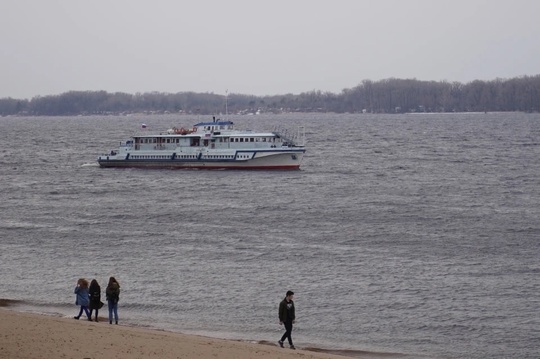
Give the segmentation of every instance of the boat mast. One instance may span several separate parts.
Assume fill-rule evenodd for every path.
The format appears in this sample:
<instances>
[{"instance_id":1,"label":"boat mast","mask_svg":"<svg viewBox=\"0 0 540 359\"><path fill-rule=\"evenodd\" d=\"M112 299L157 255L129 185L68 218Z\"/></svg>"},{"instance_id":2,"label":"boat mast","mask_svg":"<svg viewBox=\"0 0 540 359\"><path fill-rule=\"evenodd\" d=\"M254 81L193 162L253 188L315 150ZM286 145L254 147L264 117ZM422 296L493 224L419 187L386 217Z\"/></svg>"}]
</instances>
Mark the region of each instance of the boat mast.
<instances>
[{"instance_id":1,"label":"boat mast","mask_svg":"<svg viewBox=\"0 0 540 359\"><path fill-rule=\"evenodd\" d=\"M226 118L228 115L228 88L226 91Z\"/></svg>"}]
</instances>

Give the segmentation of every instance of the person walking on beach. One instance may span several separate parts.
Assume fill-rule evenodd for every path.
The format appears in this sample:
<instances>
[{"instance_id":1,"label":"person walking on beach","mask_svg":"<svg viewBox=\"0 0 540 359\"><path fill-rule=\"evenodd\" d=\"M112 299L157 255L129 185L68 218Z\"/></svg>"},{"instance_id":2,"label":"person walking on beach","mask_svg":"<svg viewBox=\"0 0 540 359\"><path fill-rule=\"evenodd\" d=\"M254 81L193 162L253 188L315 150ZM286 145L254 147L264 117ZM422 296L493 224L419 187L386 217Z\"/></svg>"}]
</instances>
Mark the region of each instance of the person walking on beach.
<instances>
[{"instance_id":1,"label":"person walking on beach","mask_svg":"<svg viewBox=\"0 0 540 359\"><path fill-rule=\"evenodd\" d=\"M89 301L89 297L88 282L85 278L81 278L77 281L77 285L75 288L74 292L76 295L76 305L80 305L80 311L78 315L73 318L75 319L79 319L84 311L89 321L91 321L91 317L90 313L88 309Z\"/></svg>"},{"instance_id":2,"label":"person walking on beach","mask_svg":"<svg viewBox=\"0 0 540 359\"><path fill-rule=\"evenodd\" d=\"M89 305L90 313L90 317L91 319L93 310L95 310L95 322L98 322L98 313L99 309L104 305L101 301L101 289L96 279L93 279L90 284L89 291L89 296L90 300Z\"/></svg>"},{"instance_id":3,"label":"person walking on beach","mask_svg":"<svg viewBox=\"0 0 540 359\"><path fill-rule=\"evenodd\" d=\"M120 285L114 277L110 277L108 285L106 289L106 298L108 303L109 317L109 323L112 324L113 314L115 319L115 324L118 324L118 304L120 292Z\"/></svg>"},{"instance_id":4,"label":"person walking on beach","mask_svg":"<svg viewBox=\"0 0 540 359\"><path fill-rule=\"evenodd\" d=\"M280 347L284 348L284 340L287 339L291 349L295 349L295 346L293 344L291 335L293 327L295 320L295 309L293 300L294 294L290 289L286 294L286 297L280 302L279 309L279 315L280 325L284 325L286 330L282 337L278 342Z\"/></svg>"}]
</instances>

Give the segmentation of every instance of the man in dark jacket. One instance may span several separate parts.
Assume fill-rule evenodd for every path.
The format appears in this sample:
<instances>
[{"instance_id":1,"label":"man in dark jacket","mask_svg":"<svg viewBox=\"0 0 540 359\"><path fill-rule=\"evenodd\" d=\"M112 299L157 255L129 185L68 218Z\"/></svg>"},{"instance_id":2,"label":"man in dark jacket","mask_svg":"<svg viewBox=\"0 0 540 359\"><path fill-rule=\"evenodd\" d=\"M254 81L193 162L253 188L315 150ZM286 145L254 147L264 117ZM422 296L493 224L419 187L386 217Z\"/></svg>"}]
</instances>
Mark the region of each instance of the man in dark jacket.
<instances>
[{"instance_id":1,"label":"man in dark jacket","mask_svg":"<svg viewBox=\"0 0 540 359\"><path fill-rule=\"evenodd\" d=\"M292 340L291 335L293 324L295 321L295 311L293 299L294 294L291 290L287 291L285 299L280 303L279 308L279 315L280 325L284 324L286 331L278 342L283 349L283 341L287 338L291 349L295 349Z\"/></svg>"}]
</instances>

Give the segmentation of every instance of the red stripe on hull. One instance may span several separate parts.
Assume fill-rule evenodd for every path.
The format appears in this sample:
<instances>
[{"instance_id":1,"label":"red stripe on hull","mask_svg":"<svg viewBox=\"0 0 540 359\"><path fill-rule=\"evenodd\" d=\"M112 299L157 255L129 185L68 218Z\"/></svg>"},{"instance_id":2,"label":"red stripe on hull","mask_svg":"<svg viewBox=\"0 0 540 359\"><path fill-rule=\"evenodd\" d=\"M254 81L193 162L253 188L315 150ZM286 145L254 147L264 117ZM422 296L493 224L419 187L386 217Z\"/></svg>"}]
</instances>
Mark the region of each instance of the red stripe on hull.
<instances>
[{"instance_id":1,"label":"red stripe on hull","mask_svg":"<svg viewBox=\"0 0 540 359\"><path fill-rule=\"evenodd\" d=\"M128 168L151 169L164 169L187 170L193 169L202 170L299 170L300 165L286 165L264 166L217 166L207 165L201 166L197 165L193 166L164 165L153 164L147 165L145 163L144 165L126 162L120 162L112 163L109 161L104 161L99 163L100 167L107 168Z\"/></svg>"}]
</instances>

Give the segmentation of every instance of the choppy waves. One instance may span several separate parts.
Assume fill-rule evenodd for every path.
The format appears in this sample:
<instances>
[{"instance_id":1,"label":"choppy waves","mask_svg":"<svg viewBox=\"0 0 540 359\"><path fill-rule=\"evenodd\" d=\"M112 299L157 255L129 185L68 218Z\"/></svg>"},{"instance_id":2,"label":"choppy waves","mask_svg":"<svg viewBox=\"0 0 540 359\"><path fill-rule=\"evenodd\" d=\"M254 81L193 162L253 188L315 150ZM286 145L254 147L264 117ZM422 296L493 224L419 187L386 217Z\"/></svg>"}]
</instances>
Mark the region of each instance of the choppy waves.
<instances>
[{"instance_id":1,"label":"choppy waves","mask_svg":"<svg viewBox=\"0 0 540 359\"><path fill-rule=\"evenodd\" d=\"M298 346L351 354L364 352L439 358L477 358L536 357L539 320L533 304L539 290L538 275L540 196L540 116L530 114L402 115L300 115L241 117L235 121L239 126L269 128L277 124L307 125L311 137L301 171L289 172L103 170L96 166L95 159L137 130L140 119L117 117L0 119L11 123L5 127L3 185L0 189L0 207L4 216L0 221L0 295L11 307L69 316L75 311L73 288L78 277L97 278L103 288L110 274L118 278L122 287L120 314L126 324L236 339L274 343L283 330L277 322L277 305L288 288L296 292L298 321L293 334ZM153 116L143 120L156 129L189 124L189 117ZM36 141L19 142L21 128Z\"/></svg>"}]
</instances>

